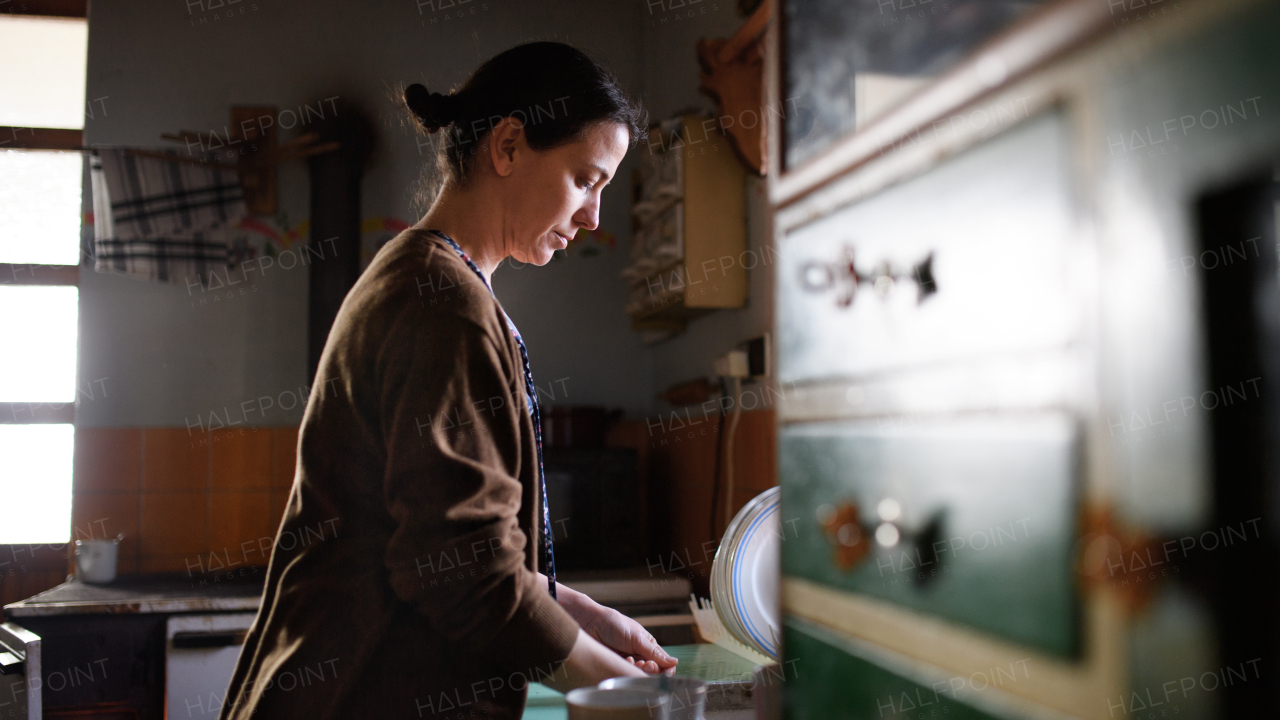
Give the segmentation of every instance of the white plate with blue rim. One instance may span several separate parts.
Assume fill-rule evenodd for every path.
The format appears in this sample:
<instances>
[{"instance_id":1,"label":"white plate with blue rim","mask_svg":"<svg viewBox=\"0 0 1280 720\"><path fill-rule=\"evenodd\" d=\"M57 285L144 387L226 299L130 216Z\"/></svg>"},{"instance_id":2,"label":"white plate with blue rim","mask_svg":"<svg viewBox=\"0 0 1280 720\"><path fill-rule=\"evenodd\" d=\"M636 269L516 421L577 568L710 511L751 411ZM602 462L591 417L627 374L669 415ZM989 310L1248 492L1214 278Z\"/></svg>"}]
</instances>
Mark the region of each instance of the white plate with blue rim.
<instances>
[{"instance_id":1,"label":"white plate with blue rim","mask_svg":"<svg viewBox=\"0 0 1280 720\"><path fill-rule=\"evenodd\" d=\"M727 631L745 645L775 659L779 658L780 647L779 572L781 531L780 512L780 488L774 487L760 494L745 505L732 520L726 530L713 562L711 585L712 598L717 614Z\"/></svg>"}]
</instances>

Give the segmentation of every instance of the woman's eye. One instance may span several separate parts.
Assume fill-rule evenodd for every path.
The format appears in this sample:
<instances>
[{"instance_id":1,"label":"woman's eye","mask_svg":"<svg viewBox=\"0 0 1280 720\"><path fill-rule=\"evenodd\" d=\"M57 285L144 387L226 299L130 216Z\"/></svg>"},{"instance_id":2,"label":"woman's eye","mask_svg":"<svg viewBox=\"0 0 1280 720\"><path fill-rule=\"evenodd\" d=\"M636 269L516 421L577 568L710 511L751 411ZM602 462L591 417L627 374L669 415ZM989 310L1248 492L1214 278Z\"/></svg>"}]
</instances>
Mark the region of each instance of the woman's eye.
<instances>
[{"instance_id":1,"label":"woman's eye","mask_svg":"<svg viewBox=\"0 0 1280 720\"><path fill-rule=\"evenodd\" d=\"M577 182L580 188L588 190L592 189L594 187L594 183L592 183L584 179L579 178Z\"/></svg>"}]
</instances>

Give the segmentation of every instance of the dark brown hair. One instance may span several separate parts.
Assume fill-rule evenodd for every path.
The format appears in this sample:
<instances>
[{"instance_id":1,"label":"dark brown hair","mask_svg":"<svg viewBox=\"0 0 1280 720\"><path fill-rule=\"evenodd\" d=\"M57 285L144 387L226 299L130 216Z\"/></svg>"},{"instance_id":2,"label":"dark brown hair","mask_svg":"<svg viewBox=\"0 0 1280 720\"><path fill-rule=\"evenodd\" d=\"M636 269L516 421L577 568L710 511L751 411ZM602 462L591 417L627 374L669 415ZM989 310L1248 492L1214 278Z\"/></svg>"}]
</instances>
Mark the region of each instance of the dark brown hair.
<instances>
[{"instance_id":1,"label":"dark brown hair","mask_svg":"<svg viewBox=\"0 0 1280 720\"><path fill-rule=\"evenodd\" d=\"M529 146L537 150L546 150L578 139L588 126L603 122L617 122L627 128L633 146L644 135L647 115L639 103L628 96L611 72L574 47L558 42L535 42L512 48L483 63L463 86L448 94L431 92L421 84L411 84L404 90L404 102L422 129L430 134L444 129L447 133L437 152L437 164L443 176L463 182L468 179L476 151L486 135L504 118L512 117L522 121Z\"/></svg>"}]
</instances>

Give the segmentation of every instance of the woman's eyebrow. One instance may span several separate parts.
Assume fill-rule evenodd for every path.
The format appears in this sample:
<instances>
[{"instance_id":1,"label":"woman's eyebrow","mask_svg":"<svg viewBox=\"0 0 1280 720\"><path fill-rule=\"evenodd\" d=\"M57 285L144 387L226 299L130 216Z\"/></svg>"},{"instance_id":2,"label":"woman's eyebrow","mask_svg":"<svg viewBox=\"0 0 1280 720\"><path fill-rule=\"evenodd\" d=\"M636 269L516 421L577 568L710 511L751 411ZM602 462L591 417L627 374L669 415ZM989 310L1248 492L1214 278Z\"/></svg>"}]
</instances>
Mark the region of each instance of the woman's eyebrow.
<instances>
[{"instance_id":1,"label":"woman's eyebrow","mask_svg":"<svg viewBox=\"0 0 1280 720\"><path fill-rule=\"evenodd\" d=\"M590 167L591 167L600 173L601 176L598 182L607 181L611 178L609 172L602 167L591 162Z\"/></svg>"}]
</instances>

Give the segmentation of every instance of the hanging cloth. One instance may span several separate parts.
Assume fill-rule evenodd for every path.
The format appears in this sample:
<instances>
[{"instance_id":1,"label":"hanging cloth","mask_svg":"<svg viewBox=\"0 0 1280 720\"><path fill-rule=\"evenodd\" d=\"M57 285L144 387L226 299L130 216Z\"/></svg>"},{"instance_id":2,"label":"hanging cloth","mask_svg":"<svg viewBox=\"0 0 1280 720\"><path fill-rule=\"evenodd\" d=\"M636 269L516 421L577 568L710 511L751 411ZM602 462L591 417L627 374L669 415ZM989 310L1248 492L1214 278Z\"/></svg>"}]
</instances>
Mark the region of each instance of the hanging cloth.
<instances>
[{"instance_id":1,"label":"hanging cloth","mask_svg":"<svg viewBox=\"0 0 1280 720\"><path fill-rule=\"evenodd\" d=\"M95 269L103 272L112 271L163 282L207 283L209 272L227 267L232 228L247 216L247 208L236 171L221 168L131 155L124 149L100 148L91 159L90 167L95 218Z\"/></svg>"}]
</instances>

